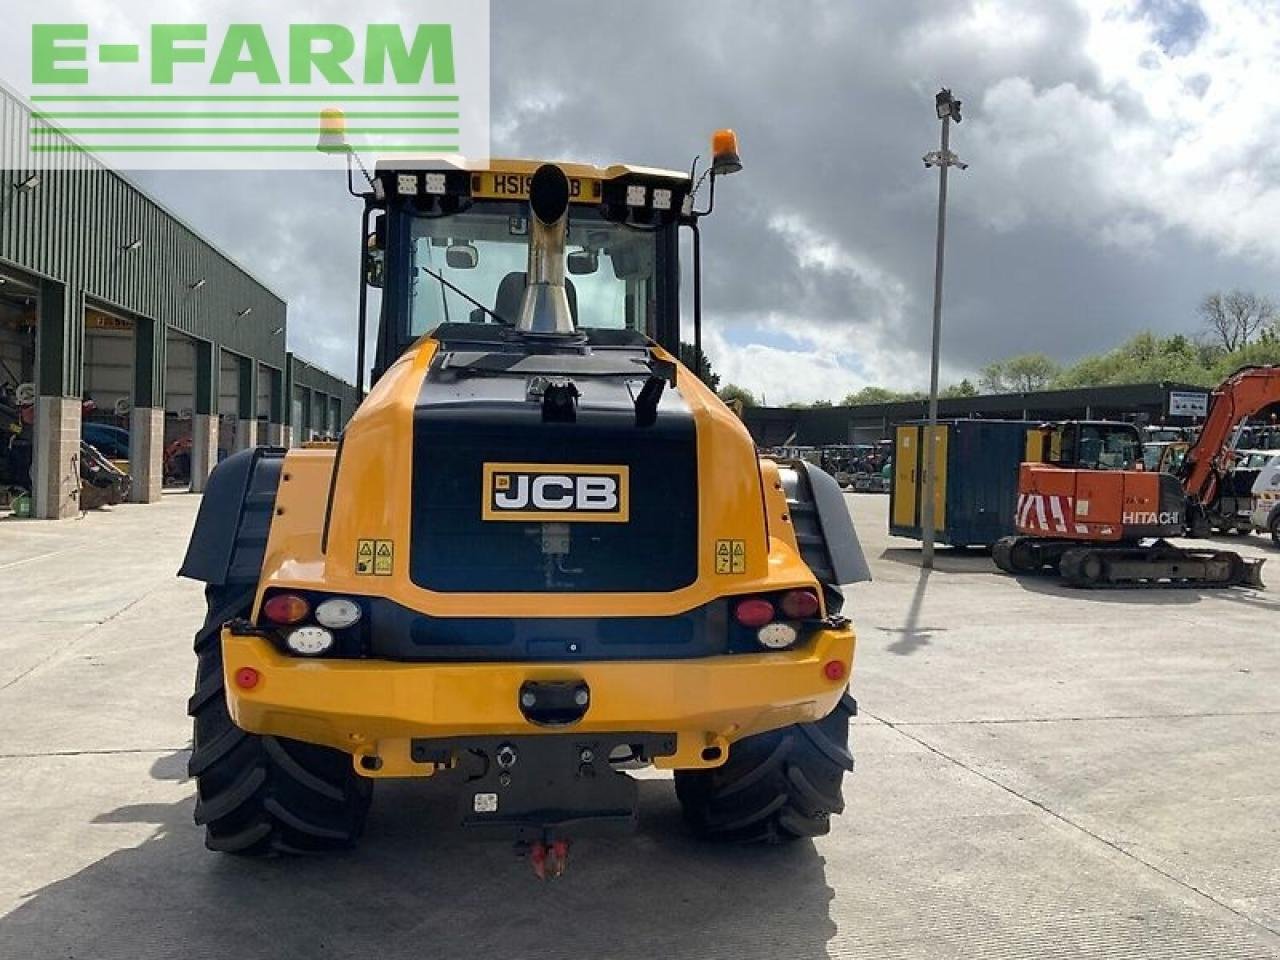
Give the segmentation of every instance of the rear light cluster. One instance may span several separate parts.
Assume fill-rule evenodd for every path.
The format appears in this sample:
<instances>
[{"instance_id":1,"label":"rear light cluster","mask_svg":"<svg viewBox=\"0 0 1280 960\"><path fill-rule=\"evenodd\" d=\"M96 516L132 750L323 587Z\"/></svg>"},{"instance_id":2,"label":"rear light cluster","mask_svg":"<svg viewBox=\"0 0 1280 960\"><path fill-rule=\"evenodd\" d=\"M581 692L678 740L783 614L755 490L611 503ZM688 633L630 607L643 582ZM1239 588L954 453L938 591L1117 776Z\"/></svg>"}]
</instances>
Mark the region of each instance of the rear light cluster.
<instances>
[{"instance_id":1,"label":"rear light cluster","mask_svg":"<svg viewBox=\"0 0 1280 960\"><path fill-rule=\"evenodd\" d=\"M344 597L329 597L315 604L314 609L308 599L297 594L281 593L272 596L263 603L262 610L263 619L280 628L286 647L294 654L313 657L329 653L337 643L334 631L346 629L357 624L363 615L358 601Z\"/></svg>"},{"instance_id":2,"label":"rear light cluster","mask_svg":"<svg viewBox=\"0 0 1280 960\"><path fill-rule=\"evenodd\" d=\"M819 614L821 607L817 594L808 588L790 590L780 594L748 597L737 600L733 605L733 616L736 622L747 629L754 630L757 642L763 647L770 650L785 650L795 645L799 639L800 633L796 622L814 618Z\"/></svg>"}]
</instances>

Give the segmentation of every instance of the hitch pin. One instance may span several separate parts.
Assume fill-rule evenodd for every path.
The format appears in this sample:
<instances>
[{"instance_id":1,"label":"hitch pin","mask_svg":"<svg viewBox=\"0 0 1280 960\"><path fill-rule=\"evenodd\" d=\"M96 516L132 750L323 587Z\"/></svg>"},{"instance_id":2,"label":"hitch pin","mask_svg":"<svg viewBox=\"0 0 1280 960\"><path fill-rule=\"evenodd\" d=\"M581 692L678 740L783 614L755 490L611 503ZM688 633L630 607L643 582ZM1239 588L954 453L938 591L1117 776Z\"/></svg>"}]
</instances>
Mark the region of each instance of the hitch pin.
<instances>
[{"instance_id":1,"label":"hitch pin","mask_svg":"<svg viewBox=\"0 0 1280 960\"><path fill-rule=\"evenodd\" d=\"M554 879L563 875L568 865L569 840L558 840L548 844L539 840L531 845L530 860L535 876L540 880Z\"/></svg>"}]
</instances>

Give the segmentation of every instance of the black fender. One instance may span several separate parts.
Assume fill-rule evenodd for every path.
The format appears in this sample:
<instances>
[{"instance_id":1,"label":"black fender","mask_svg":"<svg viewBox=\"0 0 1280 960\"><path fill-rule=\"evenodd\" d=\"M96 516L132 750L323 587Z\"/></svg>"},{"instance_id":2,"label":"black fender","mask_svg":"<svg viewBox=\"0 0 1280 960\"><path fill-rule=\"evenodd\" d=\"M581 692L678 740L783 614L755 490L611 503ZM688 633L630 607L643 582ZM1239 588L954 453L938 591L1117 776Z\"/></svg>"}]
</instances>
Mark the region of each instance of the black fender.
<instances>
[{"instance_id":1,"label":"black fender","mask_svg":"<svg viewBox=\"0 0 1280 960\"><path fill-rule=\"evenodd\" d=\"M834 477L806 461L799 459L778 465L788 504L788 509L802 557L821 584L829 588L837 588L842 585L872 580L871 574L842 492ZM828 589L828 605L838 611L838 607Z\"/></svg>"},{"instance_id":2,"label":"black fender","mask_svg":"<svg viewBox=\"0 0 1280 960\"><path fill-rule=\"evenodd\" d=\"M218 464L210 474L186 554L178 575L211 585L256 584L260 576L286 450L282 448L258 447L235 453Z\"/></svg>"}]
</instances>

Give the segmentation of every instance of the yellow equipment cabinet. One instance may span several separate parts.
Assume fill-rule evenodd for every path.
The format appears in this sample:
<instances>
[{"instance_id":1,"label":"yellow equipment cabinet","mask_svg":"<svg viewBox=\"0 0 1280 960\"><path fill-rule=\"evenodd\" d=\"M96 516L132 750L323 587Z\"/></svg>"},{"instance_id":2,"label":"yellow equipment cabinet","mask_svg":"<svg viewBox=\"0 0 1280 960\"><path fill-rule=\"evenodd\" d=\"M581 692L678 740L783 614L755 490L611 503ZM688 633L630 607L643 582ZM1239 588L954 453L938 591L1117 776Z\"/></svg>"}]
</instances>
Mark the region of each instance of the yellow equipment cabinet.
<instances>
[{"instance_id":1,"label":"yellow equipment cabinet","mask_svg":"<svg viewBox=\"0 0 1280 960\"><path fill-rule=\"evenodd\" d=\"M1039 435L1037 421L949 420L939 421L933 438L937 446L938 479L935 488L935 536L938 543L956 546L988 546L1014 531L1019 467ZM921 423L906 423L895 427L895 450L890 497L890 533L919 540L922 535L921 498L926 463L923 442L929 426Z\"/></svg>"}]
</instances>

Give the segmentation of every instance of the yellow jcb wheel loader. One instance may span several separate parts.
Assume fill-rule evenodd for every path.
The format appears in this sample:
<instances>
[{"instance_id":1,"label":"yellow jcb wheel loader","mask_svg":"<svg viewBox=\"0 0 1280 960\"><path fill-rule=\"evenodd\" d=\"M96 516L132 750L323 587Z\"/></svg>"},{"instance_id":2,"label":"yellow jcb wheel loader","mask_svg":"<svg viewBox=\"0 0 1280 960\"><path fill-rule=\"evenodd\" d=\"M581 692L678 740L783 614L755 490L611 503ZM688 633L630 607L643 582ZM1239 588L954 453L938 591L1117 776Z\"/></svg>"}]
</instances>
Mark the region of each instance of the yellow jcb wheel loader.
<instances>
[{"instance_id":1,"label":"yellow jcb wheel loader","mask_svg":"<svg viewBox=\"0 0 1280 960\"><path fill-rule=\"evenodd\" d=\"M443 777L455 785L465 826L527 844L538 873L559 872L570 839L634 826L637 785L624 771L644 764L674 771L676 792L695 831L713 837L778 841L824 834L843 807L842 780L853 767L847 728L857 706L847 693L855 644L838 585L867 578L866 565L835 480L807 463L761 460L743 423L678 361L680 230L691 231L697 297L698 220L712 209L716 179L740 167L735 136L718 133L707 209L696 209L692 175L650 168L513 161L377 164L365 200L362 282L382 288L373 387L337 442L244 451L220 463L209 480L182 573L207 584L208 614L196 638L195 736L190 766L209 849L239 854L331 850L359 838L377 779Z\"/></svg>"}]
</instances>

